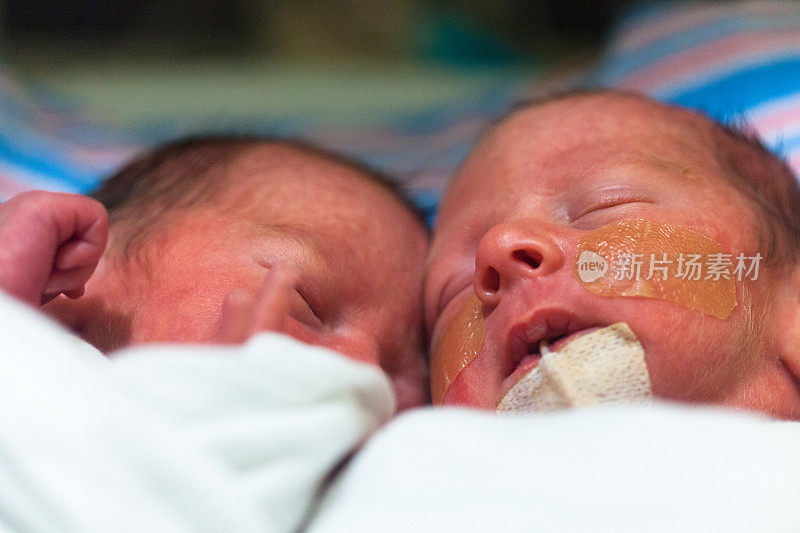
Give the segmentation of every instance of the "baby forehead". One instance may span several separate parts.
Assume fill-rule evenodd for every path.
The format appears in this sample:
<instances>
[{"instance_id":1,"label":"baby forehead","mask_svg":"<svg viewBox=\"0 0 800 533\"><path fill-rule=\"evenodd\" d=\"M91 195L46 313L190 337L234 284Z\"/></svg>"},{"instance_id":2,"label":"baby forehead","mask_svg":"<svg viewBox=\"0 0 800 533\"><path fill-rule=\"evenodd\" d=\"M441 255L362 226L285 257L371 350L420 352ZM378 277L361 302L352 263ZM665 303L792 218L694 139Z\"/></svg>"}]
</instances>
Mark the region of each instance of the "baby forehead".
<instances>
[{"instance_id":1,"label":"baby forehead","mask_svg":"<svg viewBox=\"0 0 800 533\"><path fill-rule=\"evenodd\" d=\"M681 109L666 107L640 97L593 95L565 98L525 108L512 114L492 130L472 152L445 193L440 220L471 206L484 212L493 204L523 201L528 193L544 197L572 191L593 190L599 187L646 185L662 188L674 185L683 187L687 179L702 176L704 184L715 187L724 184L724 170L720 165L713 137L706 128L712 124L702 117Z\"/></svg>"},{"instance_id":2,"label":"baby forehead","mask_svg":"<svg viewBox=\"0 0 800 533\"><path fill-rule=\"evenodd\" d=\"M530 105L513 112L486 134L469 156L458 177L463 178L471 174L482 175L521 172L531 178L547 176L560 179L559 172L597 170L604 167L624 165L642 160L651 162L655 160L671 161L681 165L688 162L715 166L717 161L712 122L698 114L676 107L665 106L640 96L614 93L601 93L565 97Z\"/></svg>"},{"instance_id":3,"label":"baby forehead","mask_svg":"<svg viewBox=\"0 0 800 533\"><path fill-rule=\"evenodd\" d=\"M361 205L380 205L386 207L404 207L401 199L388 185L388 180L358 163L312 147L296 147L284 144L264 144L256 147L241 156L227 171L233 189L246 189L248 194L256 194L261 201L273 199L281 203L291 201L295 203L318 201L323 208L347 207L351 211Z\"/></svg>"},{"instance_id":4,"label":"baby forehead","mask_svg":"<svg viewBox=\"0 0 800 533\"><path fill-rule=\"evenodd\" d=\"M357 164L320 151L300 150L284 146L270 147L258 147L240 159L230 170L242 186L234 186L234 194L246 214L269 225L306 232L315 232L324 237L345 239L348 246L380 239L406 245L410 239L415 240L424 232L414 213L398 193L389 186L384 178Z\"/></svg>"},{"instance_id":5,"label":"baby forehead","mask_svg":"<svg viewBox=\"0 0 800 533\"><path fill-rule=\"evenodd\" d=\"M668 106L639 95L611 91L607 92L559 96L525 105L512 112L483 138L487 144L507 145L516 142L534 141L548 145L557 139L560 146L564 147L611 139L637 141L644 136L648 137L669 135L689 138L694 142L702 141L702 137L696 134L696 129L704 129L711 125L709 121L697 113L673 106Z\"/></svg>"}]
</instances>

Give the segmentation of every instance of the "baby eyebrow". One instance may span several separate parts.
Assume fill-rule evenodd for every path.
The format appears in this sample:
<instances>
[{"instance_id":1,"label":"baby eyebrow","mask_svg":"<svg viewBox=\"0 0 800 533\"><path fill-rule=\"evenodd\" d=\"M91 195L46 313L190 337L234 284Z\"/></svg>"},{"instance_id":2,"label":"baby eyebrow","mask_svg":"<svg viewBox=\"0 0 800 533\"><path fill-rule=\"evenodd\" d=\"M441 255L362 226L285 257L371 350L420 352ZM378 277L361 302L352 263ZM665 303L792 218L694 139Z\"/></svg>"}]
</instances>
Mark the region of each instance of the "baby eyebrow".
<instances>
[{"instance_id":1,"label":"baby eyebrow","mask_svg":"<svg viewBox=\"0 0 800 533\"><path fill-rule=\"evenodd\" d=\"M645 152L646 153L637 153L631 160L624 163L621 167L629 167L634 166L634 171L651 171L664 176L664 177L678 180L683 183L687 181L700 181L701 175L695 172L695 168L687 162L682 162L665 159Z\"/></svg>"}]
</instances>

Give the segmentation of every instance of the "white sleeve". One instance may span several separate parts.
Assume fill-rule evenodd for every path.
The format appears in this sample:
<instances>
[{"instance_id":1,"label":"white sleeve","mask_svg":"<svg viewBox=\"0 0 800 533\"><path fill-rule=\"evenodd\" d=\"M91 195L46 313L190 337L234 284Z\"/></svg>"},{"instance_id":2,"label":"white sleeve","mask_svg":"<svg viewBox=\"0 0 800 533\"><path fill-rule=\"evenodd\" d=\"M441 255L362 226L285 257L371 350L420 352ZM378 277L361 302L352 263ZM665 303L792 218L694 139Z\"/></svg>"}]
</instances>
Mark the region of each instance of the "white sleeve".
<instances>
[{"instance_id":1,"label":"white sleeve","mask_svg":"<svg viewBox=\"0 0 800 533\"><path fill-rule=\"evenodd\" d=\"M800 476L800 425L729 412L654 405L590 409L563 414L499 418L493 415L452 409L422 410L397 418L373 437L329 490L310 528L310 533L440 531L479 532L495 531L624 532L800 532L800 516L797 512L797 486Z\"/></svg>"},{"instance_id":2,"label":"white sleeve","mask_svg":"<svg viewBox=\"0 0 800 533\"><path fill-rule=\"evenodd\" d=\"M394 409L391 387L380 371L282 336L263 334L242 347L156 346L129 350L106 358L36 312L0 294L0 341L5 346L0 359L0 527L16 531L290 531L303 520L320 482L367 435L390 417Z\"/></svg>"}]
</instances>

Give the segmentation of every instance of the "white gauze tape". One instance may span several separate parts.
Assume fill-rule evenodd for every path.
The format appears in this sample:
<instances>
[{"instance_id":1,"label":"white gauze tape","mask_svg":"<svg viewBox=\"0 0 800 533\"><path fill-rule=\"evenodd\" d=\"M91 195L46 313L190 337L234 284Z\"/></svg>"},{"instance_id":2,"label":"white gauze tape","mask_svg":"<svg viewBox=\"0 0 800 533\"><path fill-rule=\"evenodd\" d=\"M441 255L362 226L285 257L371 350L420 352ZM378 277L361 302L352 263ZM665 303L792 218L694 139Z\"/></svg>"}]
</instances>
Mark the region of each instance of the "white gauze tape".
<instances>
[{"instance_id":1,"label":"white gauze tape","mask_svg":"<svg viewBox=\"0 0 800 533\"><path fill-rule=\"evenodd\" d=\"M540 363L513 386L497 405L497 412L548 412L576 407L614 403L631 403L647 401L652 397L651 385L641 345L626 323L618 323L578 337L566 344L557 353L543 349Z\"/></svg>"}]
</instances>

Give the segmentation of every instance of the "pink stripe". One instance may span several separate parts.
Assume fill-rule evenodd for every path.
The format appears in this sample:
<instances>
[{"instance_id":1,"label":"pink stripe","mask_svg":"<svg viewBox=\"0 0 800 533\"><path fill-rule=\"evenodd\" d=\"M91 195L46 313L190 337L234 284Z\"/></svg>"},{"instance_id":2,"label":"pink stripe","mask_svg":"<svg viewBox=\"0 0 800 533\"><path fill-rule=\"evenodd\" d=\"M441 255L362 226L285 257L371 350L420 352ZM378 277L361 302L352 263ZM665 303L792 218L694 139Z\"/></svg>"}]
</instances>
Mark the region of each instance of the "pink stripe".
<instances>
[{"instance_id":1,"label":"pink stripe","mask_svg":"<svg viewBox=\"0 0 800 533\"><path fill-rule=\"evenodd\" d=\"M765 56L771 53L795 51L800 53L800 30L793 29L778 32L772 31L756 31L736 35L684 51L661 61L620 81L618 86L644 92L650 92L695 77L699 78L723 67L739 66L750 61L757 63L765 62Z\"/></svg>"},{"instance_id":2,"label":"pink stripe","mask_svg":"<svg viewBox=\"0 0 800 533\"><path fill-rule=\"evenodd\" d=\"M787 125L794 124L800 125L800 92L797 97L792 106L784 107L762 115L754 114L749 114L749 122L763 135L785 129Z\"/></svg>"},{"instance_id":3,"label":"pink stripe","mask_svg":"<svg viewBox=\"0 0 800 533\"><path fill-rule=\"evenodd\" d=\"M16 179L12 176L7 174L0 168L0 200L4 201L21 192L32 189L32 187L19 179Z\"/></svg>"},{"instance_id":4,"label":"pink stripe","mask_svg":"<svg viewBox=\"0 0 800 533\"><path fill-rule=\"evenodd\" d=\"M800 177L800 153L795 153L788 157L788 165L793 171L796 176Z\"/></svg>"},{"instance_id":5,"label":"pink stripe","mask_svg":"<svg viewBox=\"0 0 800 533\"><path fill-rule=\"evenodd\" d=\"M800 13L798 7L790 2L782 3L771 1L758 1L739 5L721 5L699 6L651 21L640 23L633 29L622 35L613 46L614 52L630 52L635 49L644 47L668 36L705 24L714 20L733 15L755 16L782 16Z\"/></svg>"},{"instance_id":6,"label":"pink stripe","mask_svg":"<svg viewBox=\"0 0 800 533\"><path fill-rule=\"evenodd\" d=\"M129 160L144 150L144 146L113 146L96 148L76 146L68 151L68 155L73 161L77 161L81 165L94 167L99 166L103 167L121 164Z\"/></svg>"}]
</instances>

